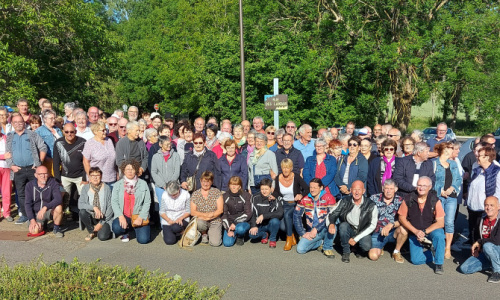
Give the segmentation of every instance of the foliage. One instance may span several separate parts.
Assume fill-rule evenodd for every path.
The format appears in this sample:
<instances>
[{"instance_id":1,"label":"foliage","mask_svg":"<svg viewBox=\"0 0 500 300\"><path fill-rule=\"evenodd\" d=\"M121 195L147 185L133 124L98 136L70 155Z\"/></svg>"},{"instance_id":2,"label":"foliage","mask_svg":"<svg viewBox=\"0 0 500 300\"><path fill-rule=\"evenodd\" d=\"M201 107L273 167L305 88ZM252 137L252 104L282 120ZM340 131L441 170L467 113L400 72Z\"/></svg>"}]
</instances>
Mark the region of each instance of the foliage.
<instances>
[{"instance_id":1,"label":"foliage","mask_svg":"<svg viewBox=\"0 0 500 300\"><path fill-rule=\"evenodd\" d=\"M197 284L188 282L184 283L178 275L169 278L167 274L156 272L149 272L137 267L133 269L127 269L117 266L113 267L101 264L97 262L91 263L82 263L75 258L70 264L63 261L48 265L40 261L34 262L29 265L18 265L11 268L5 265L0 270L0 298L5 299L33 299L37 298L50 299L149 299L220 299L225 292L217 287L205 288L199 288Z\"/></svg>"},{"instance_id":2,"label":"foliage","mask_svg":"<svg viewBox=\"0 0 500 300\"><path fill-rule=\"evenodd\" d=\"M0 101L11 105L22 96L32 101L43 96L57 103L76 101L85 107L98 101L97 90L102 82L105 82L113 70L114 62L113 54L118 45L109 32L107 23L95 14L102 8L98 4L84 3L79 0L5 0L0 5L0 62Z\"/></svg>"}]
</instances>

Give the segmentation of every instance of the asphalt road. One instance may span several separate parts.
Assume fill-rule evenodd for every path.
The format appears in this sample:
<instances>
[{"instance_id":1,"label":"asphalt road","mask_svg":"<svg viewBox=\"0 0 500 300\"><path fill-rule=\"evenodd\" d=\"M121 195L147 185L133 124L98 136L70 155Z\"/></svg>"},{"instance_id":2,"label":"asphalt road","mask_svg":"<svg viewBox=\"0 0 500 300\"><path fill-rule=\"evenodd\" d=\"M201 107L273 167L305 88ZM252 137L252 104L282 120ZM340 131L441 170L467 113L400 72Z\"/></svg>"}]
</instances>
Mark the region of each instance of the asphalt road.
<instances>
[{"instance_id":1,"label":"asphalt road","mask_svg":"<svg viewBox=\"0 0 500 300\"><path fill-rule=\"evenodd\" d=\"M81 261L93 261L100 259L102 263L134 267L139 265L147 269L181 275L184 280L196 281L203 286L217 285L227 289L225 299L317 299L321 298L350 299L404 298L409 299L434 298L441 299L474 299L490 297L500 291L500 285L486 283L487 275L479 273L471 275L464 275L456 271L458 261L463 261L470 252L466 249L452 254L457 258L444 262L445 275L435 275L431 266L426 265L416 266L406 261L402 264L395 263L388 252L377 262L370 261L366 258L358 259L351 255L351 264L342 263L338 254L335 259L328 259L316 250L300 256L295 251L285 252L282 249L284 242L279 240L277 249L270 249L266 245L246 243L242 246L236 246L229 248L199 245L190 250L181 249L177 246L166 246L159 234L149 245L140 245L133 239L127 243L122 243L119 239L103 242L96 240L84 242L86 232L70 228L63 239L58 239L50 234L27 242L11 241L0 241L0 252L8 265L27 263L41 256L45 262L51 263L62 259L69 261L76 257ZM464 228L465 224L464 216L460 215L458 228ZM1 221L0 230L5 230L6 222ZM409 254L404 254L405 259L409 259ZM23 230L18 225L15 230Z\"/></svg>"}]
</instances>

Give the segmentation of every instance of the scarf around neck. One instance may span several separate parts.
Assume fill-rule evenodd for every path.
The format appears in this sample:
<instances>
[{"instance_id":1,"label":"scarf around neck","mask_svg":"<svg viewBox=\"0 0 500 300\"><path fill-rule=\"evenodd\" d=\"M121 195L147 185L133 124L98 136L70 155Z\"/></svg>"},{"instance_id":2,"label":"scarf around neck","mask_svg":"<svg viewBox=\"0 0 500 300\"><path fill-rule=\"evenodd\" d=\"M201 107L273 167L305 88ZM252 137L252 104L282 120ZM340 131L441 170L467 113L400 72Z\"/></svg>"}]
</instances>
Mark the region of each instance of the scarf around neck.
<instances>
[{"instance_id":1,"label":"scarf around neck","mask_svg":"<svg viewBox=\"0 0 500 300\"><path fill-rule=\"evenodd\" d=\"M389 162L385 156L382 157L384 161L386 164L384 173L382 179L382 186L386 180L391 178L392 176L392 162L394 162L396 156L394 155Z\"/></svg>"},{"instance_id":2,"label":"scarf around neck","mask_svg":"<svg viewBox=\"0 0 500 300\"><path fill-rule=\"evenodd\" d=\"M89 184L94 193L93 204L94 207L98 207L99 209L101 208L99 196L99 192L103 184L102 180L98 185Z\"/></svg>"},{"instance_id":3,"label":"scarf around neck","mask_svg":"<svg viewBox=\"0 0 500 300\"><path fill-rule=\"evenodd\" d=\"M124 176L124 189L126 193L131 195L134 194L135 194L136 186L138 179L137 174L133 179L129 179Z\"/></svg>"}]
</instances>

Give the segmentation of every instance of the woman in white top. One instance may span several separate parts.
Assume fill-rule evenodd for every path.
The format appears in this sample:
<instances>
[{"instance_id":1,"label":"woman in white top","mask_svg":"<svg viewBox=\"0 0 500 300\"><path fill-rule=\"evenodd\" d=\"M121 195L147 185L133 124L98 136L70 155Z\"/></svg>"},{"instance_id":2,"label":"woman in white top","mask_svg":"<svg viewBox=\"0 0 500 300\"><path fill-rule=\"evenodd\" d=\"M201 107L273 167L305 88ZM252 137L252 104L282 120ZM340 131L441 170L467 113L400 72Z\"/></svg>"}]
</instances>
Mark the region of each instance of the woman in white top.
<instances>
[{"instance_id":1,"label":"woman in white top","mask_svg":"<svg viewBox=\"0 0 500 300\"><path fill-rule=\"evenodd\" d=\"M172 245L176 243L184 230L188 224L190 215L190 194L185 190L180 188L180 184L176 181L169 181L166 186L166 190L162 196L159 215L160 214L164 242L168 245Z\"/></svg>"},{"instance_id":2,"label":"woman in white top","mask_svg":"<svg viewBox=\"0 0 500 300\"><path fill-rule=\"evenodd\" d=\"M11 188L12 184L10 178L10 168L7 166L6 159L11 157L10 153L6 155L6 134L0 133L0 178L2 197L3 218L12 223L13 219L10 215L11 193ZM0 109L0 115L7 112Z\"/></svg>"}]
</instances>

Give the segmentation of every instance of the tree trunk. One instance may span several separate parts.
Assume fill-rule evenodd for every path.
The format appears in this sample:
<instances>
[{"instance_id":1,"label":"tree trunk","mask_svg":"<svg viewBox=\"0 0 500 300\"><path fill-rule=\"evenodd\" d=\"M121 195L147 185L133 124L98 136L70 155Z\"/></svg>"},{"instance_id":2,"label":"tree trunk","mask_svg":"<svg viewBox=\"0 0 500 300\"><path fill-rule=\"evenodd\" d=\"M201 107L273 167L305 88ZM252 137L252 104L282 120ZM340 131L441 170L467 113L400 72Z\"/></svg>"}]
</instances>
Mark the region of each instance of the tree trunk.
<instances>
[{"instance_id":1,"label":"tree trunk","mask_svg":"<svg viewBox=\"0 0 500 300\"><path fill-rule=\"evenodd\" d=\"M406 132L411 118L411 112L412 102L418 90L416 84L417 77L415 71L415 67L402 64L399 68L390 72L391 78L391 92L393 100L394 110L396 116L394 122L394 126L398 128L401 132Z\"/></svg>"},{"instance_id":2,"label":"tree trunk","mask_svg":"<svg viewBox=\"0 0 500 300\"><path fill-rule=\"evenodd\" d=\"M461 96L462 86L461 84L457 84L457 85L455 88L454 94L452 96L452 121L450 127L453 129L451 130L455 130L456 122L458 111L459 101Z\"/></svg>"}]
</instances>

